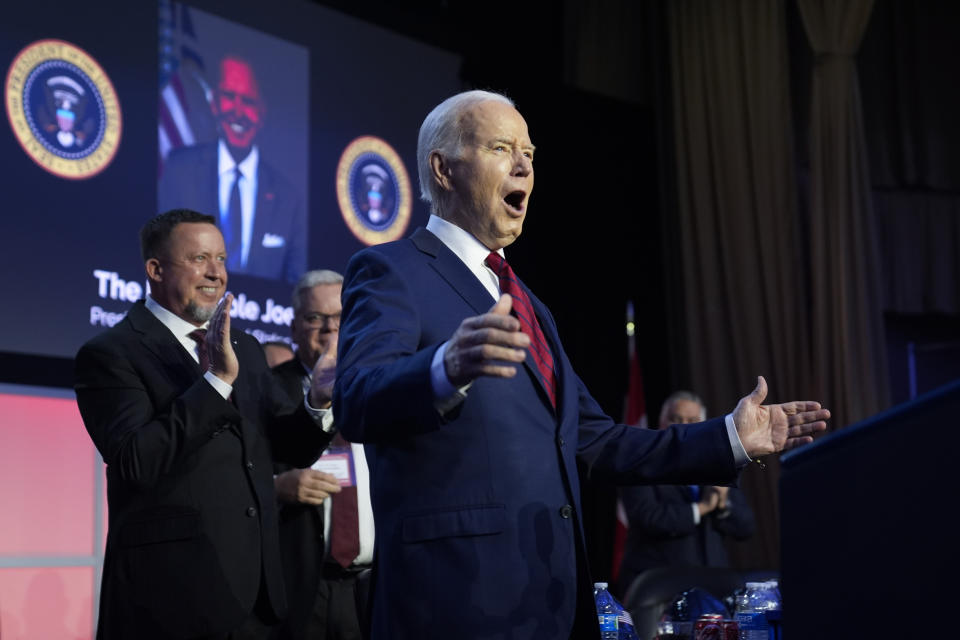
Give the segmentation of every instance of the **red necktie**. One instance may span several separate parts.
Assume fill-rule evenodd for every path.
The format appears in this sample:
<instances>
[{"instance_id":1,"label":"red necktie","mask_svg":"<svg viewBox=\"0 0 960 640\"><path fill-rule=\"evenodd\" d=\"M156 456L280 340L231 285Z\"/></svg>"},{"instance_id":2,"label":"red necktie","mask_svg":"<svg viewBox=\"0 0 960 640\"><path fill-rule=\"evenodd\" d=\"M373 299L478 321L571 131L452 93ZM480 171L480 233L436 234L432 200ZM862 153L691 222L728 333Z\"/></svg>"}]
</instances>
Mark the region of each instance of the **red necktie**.
<instances>
[{"instance_id":1,"label":"red necktie","mask_svg":"<svg viewBox=\"0 0 960 640\"><path fill-rule=\"evenodd\" d=\"M196 342L198 346L198 355L200 366L203 372L207 371L209 367L209 358L205 343L205 339L206 329L199 328L195 330L187 335Z\"/></svg>"},{"instance_id":2,"label":"red necktie","mask_svg":"<svg viewBox=\"0 0 960 640\"><path fill-rule=\"evenodd\" d=\"M342 487L341 492L331 496L330 556L344 568L350 566L359 554L360 550L358 509L357 500L357 486ZM334 447L345 447L352 460L352 449L350 445L338 432L334 438L333 443Z\"/></svg>"},{"instance_id":3,"label":"red necktie","mask_svg":"<svg viewBox=\"0 0 960 640\"><path fill-rule=\"evenodd\" d=\"M510 294L513 300L512 313L520 320L522 330L531 340L531 352L538 371L539 376L553 407L556 408L556 383L553 357L532 307L530 300L526 293L521 287L511 267L497 252L491 252L485 262L494 272L498 276L501 292Z\"/></svg>"}]
</instances>

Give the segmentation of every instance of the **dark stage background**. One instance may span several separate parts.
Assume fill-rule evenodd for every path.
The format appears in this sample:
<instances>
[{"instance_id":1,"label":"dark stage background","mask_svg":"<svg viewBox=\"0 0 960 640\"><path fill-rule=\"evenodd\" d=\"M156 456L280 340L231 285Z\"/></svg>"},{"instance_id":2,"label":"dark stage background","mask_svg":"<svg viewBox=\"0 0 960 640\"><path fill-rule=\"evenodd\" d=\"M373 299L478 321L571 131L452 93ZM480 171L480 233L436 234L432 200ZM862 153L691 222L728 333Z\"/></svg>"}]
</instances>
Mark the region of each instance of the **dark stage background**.
<instances>
[{"instance_id":1,"label":"dark stage background","mask_svg":"<svg viewBox=\"0 0 960 640\"><path fill-rule=\"evenodd\" d=\"M671 47L688 47L671 41L671 11L708 14L716 6L747 17L760 11L759 5L735 1L670 0L548 3L410 1L362 3L328 0L322 3L462 54L464 85L503 91L516 100L537 145L537 185L523 235L509 251L518 272L553 310L574 366L603 407L614 417L622 415L628 375L624 309L628 300L637 304L636 341L648 413L654 421L664 397L677 388L694 388L703 355L691 351L688 319L702 310L684 297L683 257L694 249L677 215L676 171L675 116L680 108L671 73ZM866 5L869 19L854 61L858 69L879 262L867 276L883 292L877 313L884 370L876 374L890 394L862 401L877 410L908 400L960 376L960 250L960 96L959 85L945 76L960 53L960 42L952 35L960 25L960 6L927 0L911 3L881 0L827 4L844 9ZM769 3L781 9L790 118L799 228L808 228L811 76L816 62L796 0ZM742 482L761 524L757 539L731 546L732 560L740 569L776 569L780 567L777 494L778 466L763 472L751 467ZM596 577L609 577L614 531L614 488L584 480L584 508L592 566ZM728 410L753 386L752 377L697 388L713 415ZM813 374L800 389L836 408L826 381ZM872 415L862 410L843 411L829 426L834 431ZM748 372L767 374L773 402L790 399L768 370L748 364ZM731 335L720 327L706 328L705 342L728 344ZM810 293L789 301L786 313L800 313L814 298ZM740 87L730 86L717 97L735 104ZM829 304L841 310L848 302L835 298ZM704 18L706 34L716 27ZM868 245L870 237L851 240Z\"/></svg>"}]
</instances>

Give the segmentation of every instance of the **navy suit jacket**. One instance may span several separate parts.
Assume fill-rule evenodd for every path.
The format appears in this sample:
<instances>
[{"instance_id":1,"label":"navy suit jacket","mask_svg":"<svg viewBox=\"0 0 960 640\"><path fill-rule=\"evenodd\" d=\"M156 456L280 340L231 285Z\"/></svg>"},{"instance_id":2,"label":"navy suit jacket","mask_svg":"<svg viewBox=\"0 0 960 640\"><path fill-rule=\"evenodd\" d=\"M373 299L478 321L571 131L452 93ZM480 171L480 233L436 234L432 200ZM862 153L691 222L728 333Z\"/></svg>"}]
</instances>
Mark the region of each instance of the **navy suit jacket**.
<instances>
[{"instance_id":1,"label":"navy suit jacket","mask_svg":"<svg viewBox=\"0 0 960 640\"><path fill-rule=\"evenodd\" d=\"M168 329L141 302L134 305L122 321L83 345L75 359L77 403L87 430L106 464L109 523L102 580L98 640L184 638L225 632L237 627L251 612L260 592L267 611L282 617L286 608L280 557L272 465L274 459L309 467L332 437L315 424L301 404L293 403L276 385L259 344L249 335L236 330L232 336L240 368L230 401L223 398L204 378L199 366Z\"/></svg>"},{"instance_id":2,"label":"navy suit jacket","mask_svg":"<svg viewBox=\"0 0 960 640\"><path fill-rule=\"evenodd\" d=\"M589 575L576 569L583 557L577 460L593 475L628 483L661 481L726 483L736 477L735 463L722 420L657 432L617 425L603 413L574 372L560 342L555 323L545 306L531 293L530 298L556 362L558 405L554 411L532 368L531 356L512 379L477 378L459 407L442 416L435 407L430 380L430 362L439 345L450 338L464 318L487 312L495 300L459 258L433 234L420 228L411 238L362 250L349 263L346 273L334 403L339 427L348 440L364 443L370 468L373 506L377 529L372 605L372 636L375 640L417 638L569 638L575 616L596 622Z\"/></svg>"},{"instance_id":3,"label":"navy suit jacket","mask_svg":"<svg viewBox=\"0 0 960 640\"><path fill-rule=\"evenodd\" d=\"M715 511L702 516L699 524L694 524L691 504L693 500L690 487L685 485L662 485L658 486L635 486L621 488L620 494L629 522L628 535L618 578L621 588L621 593L625 594L633 579L646 569L669 566L729 567L724 541L726 537L740 540L748 538L754 531L754 519L752 511L743 493L734 486L729 489L728 498L729 514L721 519Z\"/></svg>"},{"instance_id":4,"label":"navy suit jacket","mask_svg":"<svg viewBox=\"0 0 960 640\"><path fill-rule=\"evenodd\" d=\"M247 264L243 269L231 268L231 275L242 274L296 282L306 269L307 259L307 228L306 213L292 185L265 161L261 155L258 166L256 203L254 209L254 222ZM171 152L167 158L158 188L158 204L160 212L175 208L188 208L213 216L219 221L218 145L214 143L179 148Z\"/></svg>"}]
</instances>

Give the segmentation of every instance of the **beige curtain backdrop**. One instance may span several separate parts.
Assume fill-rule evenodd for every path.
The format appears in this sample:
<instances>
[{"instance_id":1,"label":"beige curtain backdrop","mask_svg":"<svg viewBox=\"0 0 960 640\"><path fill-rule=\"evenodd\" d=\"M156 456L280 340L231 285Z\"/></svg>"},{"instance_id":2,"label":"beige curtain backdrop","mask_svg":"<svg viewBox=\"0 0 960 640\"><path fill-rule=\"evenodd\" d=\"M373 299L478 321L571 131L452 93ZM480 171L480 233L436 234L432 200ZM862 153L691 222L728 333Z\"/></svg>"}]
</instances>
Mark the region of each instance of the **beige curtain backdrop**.
<instances>
[{"instance_id":1,"label":"beige curtain backdrop","mask_svg":"<svg viewBox=\"0 0 960 640\"><path fill-rule=\"evenodd\" d=\"M755 374L767 375L773 402L801 398L819 399L833 411L832 430L881 411L889 403L876 236L854 56L869 18L873 0L798 0L798 6L817 61L813 76L809 139L808 210L798 211L789 97L785 7L783 0L679 0L668 3L676 156L677 211L693 385L717 411L730 407L752 386ZM750 467L741 481L757 513L758 533L749 543L733 546L733 560L738 567L779 567L778 467L773 460L766 472Z\"/></svg>"},{"instance_id":2,"label":"beige curtain backdrop","mask_svg":"<svg viewBox=\"0 0 960 640\"><path fill-rule=\"evenodd\" d=\"M881 283L876 225L873 208L859 87L854 57L862 39L873 5L873 0L798 0L798 7L816 60L813 73L810 118L809 229L810 269L813 301L812 338L814 371L825 401L834 413L832 428L841 428L887 407L889 392L882 312Z\"/></svg>"},{"instance_id":3,"label":"beige curtain backdrop","mask_svg":"<svg viewBox=\"0 0 960 640\"><path fill-rule=\"evenodd\" d=\"M704 397L714 414L731 410L739 398L751 390L759 373L767 378L772 402L821 396L824 391L814 383L810 358L810 308L805 255L798 212L791 121L784 1L780 0L678 0L668 3L676 158L676 182L688 347L694 389ZM758 532L749 543L734 545L731 561L742 569L779 567L777 484L780 471L776 460L767 460L766 472L751 464L740 481L757 514Z\"/></svg>"}]
</instances>

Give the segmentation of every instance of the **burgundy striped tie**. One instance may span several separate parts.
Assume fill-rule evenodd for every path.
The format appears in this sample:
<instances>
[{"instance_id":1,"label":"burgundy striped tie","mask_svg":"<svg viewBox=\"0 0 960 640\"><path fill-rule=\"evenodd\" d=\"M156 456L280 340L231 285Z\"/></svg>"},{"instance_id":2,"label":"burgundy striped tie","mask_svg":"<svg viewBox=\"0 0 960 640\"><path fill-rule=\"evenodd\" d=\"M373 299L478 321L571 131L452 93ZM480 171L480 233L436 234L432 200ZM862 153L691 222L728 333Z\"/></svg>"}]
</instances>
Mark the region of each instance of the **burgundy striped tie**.
<instances>
[{"instance_id":1,"label":"burgundy striped tie","mask_svg":"<svg viewBox=\"0 0 960 640\"><path fill-rule=\"evenodd\" d=\"M357 557L360 551L357 486L343 486L340 493L331 495L330 556L343 568L349 567ZM352 457L352 449L350 445L338 432L335 436L333 442L334 446L343 449Z\"/></svg>"},{"instance_id":2,"label":"burgundy striped tie","mask_svg":"<svg viewBox=\"0 0 960 640\"><path fill-rule=\"evenodd\" d=\"M206 329L201 328L193 331L187 335L196 342L198 346L198 357L200 366L202 371L205 372L209 369L209 359L205 341Z\"/></svg>"},{"instance_id":3,"label":"burgundy striped tie","mask_svg":"<svg viewBox=\"0 0 960 640\"><path fill-rule=\"evenodd\" d=\"M553 357L534 312L529 298L519 284L511 266L497 253L492 251L486 259L486 263L498 277L501 291L510 295L513 299L512 312L520 321L522 331L531 339L531 352L541 380L553 407L556 408L556 382Z\"/></svg>"}]
</instances>

